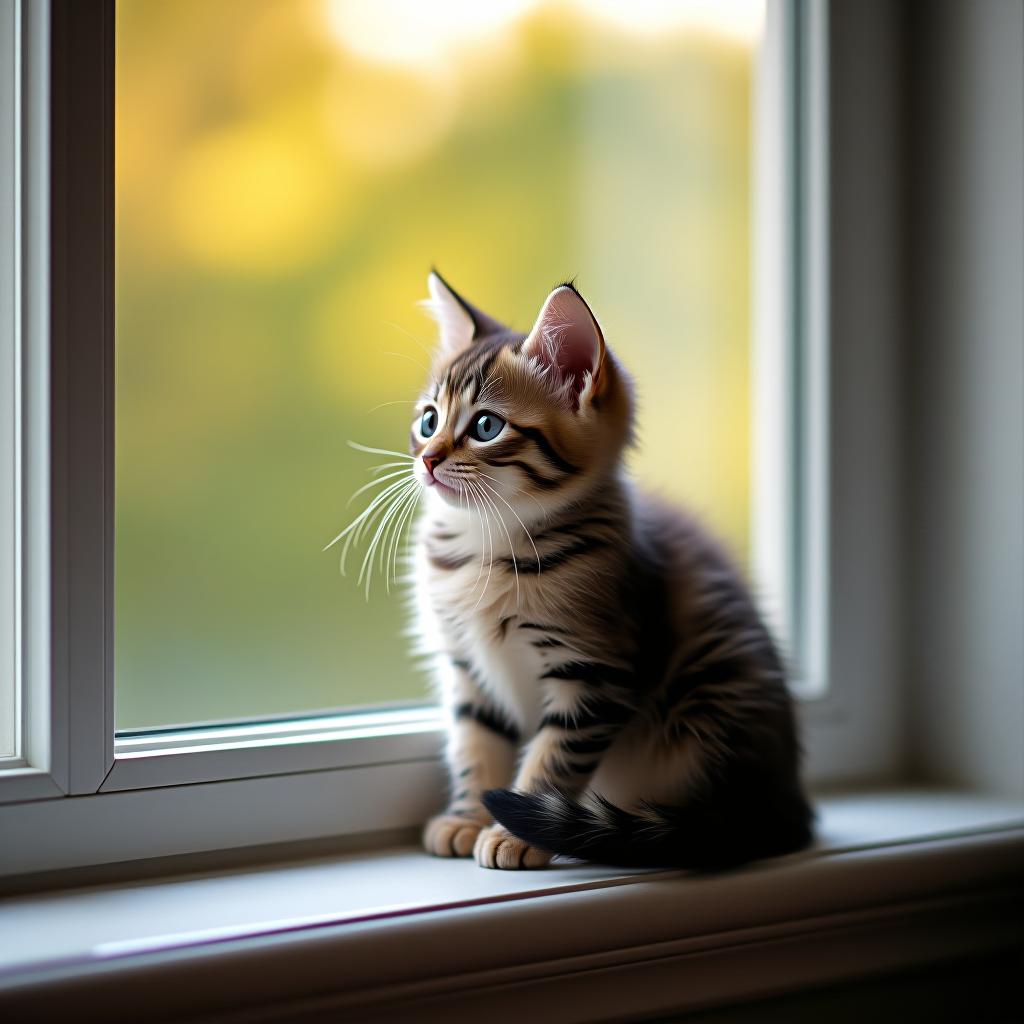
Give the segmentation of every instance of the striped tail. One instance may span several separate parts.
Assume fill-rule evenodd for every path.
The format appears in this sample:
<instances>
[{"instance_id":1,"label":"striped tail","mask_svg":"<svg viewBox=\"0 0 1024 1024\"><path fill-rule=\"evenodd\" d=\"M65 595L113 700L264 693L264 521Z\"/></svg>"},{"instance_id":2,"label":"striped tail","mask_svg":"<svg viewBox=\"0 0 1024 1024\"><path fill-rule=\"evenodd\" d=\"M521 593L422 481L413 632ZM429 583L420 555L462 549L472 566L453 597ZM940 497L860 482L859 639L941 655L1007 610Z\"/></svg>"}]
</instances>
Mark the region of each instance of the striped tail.
<instances>
[{"instance_id":1,"label":"striped tail","mask_svg":"<svg viewBox=\"0 0 1024 1024\"><path fill-rule=\"evenodd\" d=\"M484 803L496 821L521 840L551 853L622 867L669 867L719 871L756 859L789 853L804 847L812 840L812 811L801 798L772 806L750 804L726 809L698 803L683 807L647 806L639 813L626 812L600 797L590 796L583 802L556 792L529 794L494 789L484 795Z\"/></svg>"}]
</instances>

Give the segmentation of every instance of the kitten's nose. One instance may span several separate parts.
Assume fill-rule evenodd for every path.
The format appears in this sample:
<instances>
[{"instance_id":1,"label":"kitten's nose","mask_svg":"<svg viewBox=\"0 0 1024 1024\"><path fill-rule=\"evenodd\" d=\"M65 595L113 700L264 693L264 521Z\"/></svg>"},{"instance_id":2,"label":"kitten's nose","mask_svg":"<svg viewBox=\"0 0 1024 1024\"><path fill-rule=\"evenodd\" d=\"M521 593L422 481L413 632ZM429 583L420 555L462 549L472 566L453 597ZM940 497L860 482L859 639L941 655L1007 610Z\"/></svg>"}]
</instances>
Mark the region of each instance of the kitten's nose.
<instances>
[{"instance_id":1,"label":"kitten's nose","mask_svg":"<svg viewBox=\"0 0 1024 1024\"><path fill-rule=\"evenodd\" d=\"M444 461L445 456L437 454L433 454L429 455L424 455L422 458L430 476L433 478L435 467Z\"/></svg>"}]
</instances>

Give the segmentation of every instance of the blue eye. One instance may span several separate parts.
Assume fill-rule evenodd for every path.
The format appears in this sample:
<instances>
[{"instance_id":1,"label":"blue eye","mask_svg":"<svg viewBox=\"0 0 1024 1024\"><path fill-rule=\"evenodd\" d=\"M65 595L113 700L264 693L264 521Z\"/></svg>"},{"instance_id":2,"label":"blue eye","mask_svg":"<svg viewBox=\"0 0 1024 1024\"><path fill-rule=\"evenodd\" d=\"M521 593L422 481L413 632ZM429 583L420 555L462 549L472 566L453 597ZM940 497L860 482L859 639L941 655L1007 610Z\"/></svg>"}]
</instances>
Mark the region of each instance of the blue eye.
<instances>
[{"instance_id":1,"label":"blue eye","mask_svg":"<svg viewBox=\"0 0 1024 1024\"><path fill-rule=\"evenodd\" d=\"M493 413L483 412L474 419L469 432L471 437L477 440L486 442L494 439L501 431L505 424L505 420Z\"/></svg>"},{"instance_id":2,"label":"blue eye","mask_svg":"<svg viewBox=\"0 0 1024 1024\"><path fill-rule=\"evenodd\" d=\"M438 426L438 416L436 410L432 408L428 408L423 414L420 421L420 429L421 435L425 438L432 436L435 432Z\"/></svg>"}]
</instances>

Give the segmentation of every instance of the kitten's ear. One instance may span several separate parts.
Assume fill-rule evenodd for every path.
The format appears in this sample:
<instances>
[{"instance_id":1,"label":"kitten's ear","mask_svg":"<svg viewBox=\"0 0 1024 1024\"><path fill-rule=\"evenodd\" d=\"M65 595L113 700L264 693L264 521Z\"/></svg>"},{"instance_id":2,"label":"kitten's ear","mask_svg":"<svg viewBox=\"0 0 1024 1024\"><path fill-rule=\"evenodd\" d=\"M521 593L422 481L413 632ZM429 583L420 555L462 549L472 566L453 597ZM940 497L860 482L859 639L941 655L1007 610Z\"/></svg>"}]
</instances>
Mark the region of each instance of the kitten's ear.
<instances>
[{"instance_id":1,"label":"kitten's ear","mask_svg":"<svg viewBox=\"0 0 1024 1024\"><path fill-rule=\"evenodd\" d=\"M508 330L502 324L485 314L459 295L441 276L435 269L428 276L429 299L422 304L439 325L441 349L448 355L453 355L467 347L478 338Z\"/></svg>"},{"instance_id":2,"label":"kitten's ear","mask_svg":"<svg viewBox=\"0 0 1024 1024\"><path fill-rule=\"evenodd\" d=\"M589 307L572 284L558 286L548 297L534 326L523 345L523 352L551 368L563 383L571 382L571 391L574 407L578 407L580 394L586 383L587 373L596 383L604 359L605 345L601 329Z\"/></svg>"}]
</instances>

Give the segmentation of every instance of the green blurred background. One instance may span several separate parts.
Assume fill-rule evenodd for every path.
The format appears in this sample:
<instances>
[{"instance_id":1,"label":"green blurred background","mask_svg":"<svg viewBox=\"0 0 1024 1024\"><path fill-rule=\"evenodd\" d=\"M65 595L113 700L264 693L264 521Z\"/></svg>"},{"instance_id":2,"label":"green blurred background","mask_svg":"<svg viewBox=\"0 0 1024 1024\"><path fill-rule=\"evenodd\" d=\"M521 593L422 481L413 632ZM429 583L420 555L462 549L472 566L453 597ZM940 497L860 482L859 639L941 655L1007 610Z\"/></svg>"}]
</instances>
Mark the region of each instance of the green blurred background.
<instances>
[{"instance_id":1,"label":"green blurred background","mask_svg":"<svg viewBox=\"0 0 1024 1024\"><path fill-rule=\"evenodd\" d=\"M639 387L641 441L632 463L645 483L692 506L746 559L748 526L750 135L751 79L761 15L759 2L544 2L412 3L399 0L119 0L117 11L116 721L120 729L293 713L427 698L426 682L406 655L404 601L378 587L368 604L353 579L340 577L336 553L320 550L361 506L345 504L379 458L354 452L345 441L402 449L434 330L417 308L432 263L469 299L525 331L552 284L574 274Z\"/></svg>"}]
</instances>

